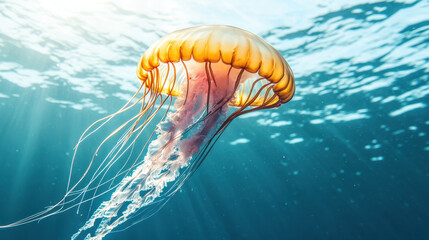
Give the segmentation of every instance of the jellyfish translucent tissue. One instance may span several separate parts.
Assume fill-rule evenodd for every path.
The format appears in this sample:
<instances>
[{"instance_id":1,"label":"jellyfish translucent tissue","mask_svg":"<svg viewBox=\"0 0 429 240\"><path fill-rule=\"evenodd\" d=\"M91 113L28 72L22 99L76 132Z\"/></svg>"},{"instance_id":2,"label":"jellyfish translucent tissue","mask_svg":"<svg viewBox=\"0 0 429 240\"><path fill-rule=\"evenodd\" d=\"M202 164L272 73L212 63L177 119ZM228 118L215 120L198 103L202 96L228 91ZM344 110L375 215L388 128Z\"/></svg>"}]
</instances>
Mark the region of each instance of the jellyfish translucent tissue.
<instances>
[{"instance_id":1,"label":"jellyfish translucent tissue","mask_svg":"<svg viewBox=\"0 0 429 240\"><path fill-rule=\"evenodd\" d=\"M291 99L295 90L293 74L288 64L279 52L259 37L242 29L228 26L210 25L183 29L166 35L150 47L143 55L138 65L137 75L141 82L140 88L135 94L119 111L95 122L81 136L73 158L66 194L58 203L38 213L0 228L13 227L32 222L75 208L79 209L85 204L92 206L94 199L101 198L105 199L89 216L86 223L70 238L101 239L127 221L133 224L147 218L158 211L197 169L206 157L217 140L234 118L247 113L264 109L277 108ZM136 110L137 115L122 123L109 135L102 140L89 164L81 176L76 177L75 162L76 152L83 141L120 114ZM111 139L117 136L115 145L103 155L99 151Z\"/></svg>"}]
</instances>

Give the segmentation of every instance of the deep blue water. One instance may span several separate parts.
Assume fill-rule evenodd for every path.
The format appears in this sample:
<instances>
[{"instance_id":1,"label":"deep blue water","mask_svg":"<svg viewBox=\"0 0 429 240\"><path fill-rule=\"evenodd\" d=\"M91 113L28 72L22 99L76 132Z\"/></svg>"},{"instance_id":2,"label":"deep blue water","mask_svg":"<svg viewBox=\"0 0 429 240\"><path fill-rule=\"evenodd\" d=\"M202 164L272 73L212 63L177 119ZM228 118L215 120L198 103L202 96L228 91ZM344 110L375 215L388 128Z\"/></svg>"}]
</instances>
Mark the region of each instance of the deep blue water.
<instances>
[{"instance_id":1,"label":"deep blue water","mask_svg":"<svg viewBox=\"0 0 429 240\"><path fill-rule=\"evenodd\" d=\"M0 1L0 226L28 216L59 200L65 192L73 149L83 131L94 121L119 109L138 88L139 82L135 75L136 64L147 47L161 36L173 30L200 24L226 24L238 26L256 33L279 50L292 67L296 80L296 94L293 100L280 108L248 115L234 120L197 171L157 214L125 231L108 235L105 239L429 239L429 14L429 1L353 1L334 1L329 4L322 1L270 1L261 3L257 1L208 3L186 1L182 4L165 1L146 3L100 1L76 4L42 1ZM68 239L86 222L86 212L77 215L75 209L34 223L10 229L0 229L0 239ZM83 144L78 169L82 169L101 139L91 138ZM113 128L106 127L99 134L111 132Z\"/></svg>"}]
</instances>

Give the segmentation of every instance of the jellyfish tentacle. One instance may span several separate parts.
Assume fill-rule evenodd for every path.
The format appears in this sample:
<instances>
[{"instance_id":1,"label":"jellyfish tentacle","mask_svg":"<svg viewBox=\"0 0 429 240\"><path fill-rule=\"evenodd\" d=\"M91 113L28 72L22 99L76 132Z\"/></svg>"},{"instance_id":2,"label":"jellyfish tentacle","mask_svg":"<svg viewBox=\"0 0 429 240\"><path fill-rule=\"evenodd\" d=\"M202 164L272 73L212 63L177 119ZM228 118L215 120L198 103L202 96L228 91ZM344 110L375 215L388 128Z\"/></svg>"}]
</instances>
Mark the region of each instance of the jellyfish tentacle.
<instances>
[{"instance_id":1,"label":"jellyfish tentacle","mask_svg":"<svg viewBox=\"0 0 429 240\"><path fill-rule=\"evenodd\" d=\"M205 72L208 88L207 93L206 110L207 108L206 113L207 114L209 113L210 105L210 101L211 85L211 81L208 70L208 64L206 61L205 66Z\"/></svg>"},{"instance_id":2,"label":"jellyfish tentacle","mask_svg":"<svg viewBox=\"0 0 429 240\"><path fill-rule=\"evenodd\" d=\"M253 82L249 91L249 93L247 97L246 101L243 102L247 103L245 102L249 101L249 99L253 90L255 86L255 85L263 79L265 78L260 78L258 79Z\"/></svg>"},{"instance_id":3,"label":"jellyfish tentacle","mask_svg":"<svg viewBox=\"0 0 429 240\"><path fill-rule=\"evenodd\" d=\"M134 122L131 132L128 135L129 138L130 136L133 132L140 119L145 115L146 111L145 109L144 111L142 111L137 115L123 124L118 128L115 130L107 137L103 141L99 146L95 152L94 156L96 155L99 150L102 144L119 131L130 122L136 118L138 119ZM103 165L104 161L100 164ZM96 172L98 172L98 171L100 167L99 167ZM143 125L144 125L147 123L145 122ZM166 81L167 80L165 80L164 85ZM126 142L125 140L124 145ZM168 76L168 73L167 74Z\"/></svg>"},{"instance_id":4,"label":"jellyfish tentacle","mask_svg":"<svg viewBox=\"0 0 429 240\"><path fill-rule=\"evenodd\" d=\"M186 73L186 92L185 96L184 100L185 99L183 104L186 104L187 99L189 90L189 75L188 70L185 63L184 64L183 60L181 60L182 63Z\"/></svg>"},{"instance_id":5,"label":"jellyfish tentacle","mask_svg":"<svg viewBox=\"0 0 429 240\"><path fill-rule=\"evenodd\" d=\"M67 186L67 191L65 192L68 192L70 185L71 178L74 161L77 151L79 144L83 141L89 136L99 129L105 124L112 118L117 115L131 108L136 105L139 102L137 101L133 104L132 105L127 107L138 94L141 90L144 85L143 83L142 83L137 91L132 97L120 110L115 113L102 118L96 121L92 124L84 131L79 140L75 148L74 154L72 159ZM100 122L105 120L107 120L106 121L86 136L85 135L93 126Z\"/></svg>"},{"instance_id":6,"label":"jellyfish tentacle","mask_svg":"<svg viewBox=\"0 0 429 240\"><path fill-rule=\"evenodd\" d=\"M140 101L137 101L131 105L129 107L128 104L130 104L132 102L141 90L144 84L142 83L139 88L138 90L126 104L120 109L116 112L107 116L97 120L93 123L84 131L79 140L77 145L98 130L101 126L100 126L87 135L86 134L93 126L102 121L108 119L110 119L115 116L123 112L128 110L137 104ZM75 150L77 147L76 145Z\"/></svg>"},{"instance_id":7,"label":"jellyfish tentacle","mask_svg":"<svg viewBox=\"0 0 429 240\"><path fill-rule=\"evenodd\" d=\"M117 151L117 153L103 169L97 174L98 173L96 173L93 175L98 174L92 178L97 179L100 174L103 173L103 175L100 180L96 187L95 186L96 192L95 190L94 195L95 195L99 185L100 186L105 176L109 170L117 160L121 157L123 153L121 155L117 156L117 155L121 149ZM149 121L145 121L138 130L140 131L140 132L144 130L144 129L147 125ZM159 109L157 109L148 120L152 120L154 115L158 112ZM134 144L136 139L137 139L138 135L137 135L135 139L132 143L133 144ZM144 148L140 151L142 152L143 151L145 147L142 147ZM93 181L92 179L90 183L94 182ZM128 161L128 160L124 163L126 164ZM119 171L120 171L123 169L121 168ZM170 103L169 105L171 105L171 100ZM159 106L162 107L162 104ZM154 133L153 131L152 136ZM149 137L148 142L150 139ZM164 99L167 100L167 99L168 98ZM116 177L115 175L114 179ZM146 146L147 142L145 145ZM113 184L113 179L112 182ZM92 201L91 204L92 206Z\"/></svg>"},{"instance_id":8,"label":"jellyfish tentacle","mask_svg":"<svg viewBox=\"0 0 429 240\"><path fill-rule=\"evenodd\" d=\"M95 152L93 156L93 158L94 158L102 145L109 139L119 131L131 121L135 118L136 117L133 118L122 125L118 128L111 134L107 137L103 141L99 146ZM147 103L148 107L147 110L151 109L153 109L154 104L156 99L157 99L160 94L161 93L156 93L154 96L153 93L155 92L151 91L151 94L150 99ZM87 169L87 170L81 178L75 185L76 187L80 182L86 175L89 169L91 168L92 164L93 161L91 161ZM88 185L83 190L82 199L84 199L84 196L87 188L90 184ZM143 111L138 115L143 116L144 116L147 111ZM144 94L143 100L145 100L145 97L148 92L145 91L145 96ZM149 116L150 115L151 115L152 110L150 110ZM80 205L79 206L77 211L79 211ZM164 86L165 84L166 80L165 82L164 80ZM107 157L108 157L111 155L109 154ZM100 165L102 166L104 162ZM92 180L89 182L92 183ZM124 145L126 142L125 140ZM99 170L98 168L97 172ZM132 133L131 131L130 134Z\"/></svg>"},{"instance_id":9,"label":"jellyfish tentacle","mask_svg":"<svg viewBox=\"0 0 429 240\"><path fill-rule=\"evenodd\" d=\"M215 76L213 72L213 70L211 66L211 64L213 63L209 62L209 69L211 77L216 87L217 87L217 82L216 84Z\"/></svg>"},{"instance_id":10,"label":"jellyfish tentacle","mask_svg":"<svg viewBox=\"0 0 429 240\"><path fill-rule=\"evenodd\" d=\"M249 91L250 93L247 98L245 102L244 103L246 106L247 107L251 105L258 97L264 88L265 88L272 84L270 83L268 83L262 86L255 95L252 99L250 99L252 91L256 83L255 81L252 85L251 90Z\"/></svg>"},{"instance_id":11,"label":"jellyfish tentacle","mask_svg":"<svg viewBox=\"0 0 429 240\"><path fill-rule=\"evenodd\" d=\"M270 92L273 88L273 85L269 86L271 87L268 87L266 91L262 102L265 102L266 101L268 96Z\"/></svg>"},{"instance_id":12,"label":"jellyfish tentacle","mask_svg":"<svg viewBox=\"0 0 429 240\"><path fill-rule=\"evenodd\" d=\"M107 168L107 170L104 170L104 169L100 172L104 172L104 173L99 182L95 190L94 194L95 196L98 188L98 187L102 182L105 176L110 168L114 163L118 159L114 160L116 156L116 154L112 159L110 163L104 168ZM154 116L164 104L167 99L169 99L170 100L166 111L164 115L161 119L164 119L166 116L171 106L172 102L172 98L169 94L169 97L165 98L165 100L161 102L160 106L159 107L155 112L153 115ZM132 131L134 131L135 128L138 123L138 122L143 115L141 115L139 119L137 119L133 127ZM172 85L171 84L170 93L174 87L175 83L174 81ZM177 76L176 75L176 70L173 65L174 72L173 77ZM169 70L169 68L168 68L166 76L166 80L167 79ZM147 123L146 122L141 125L145 127ZM90 210L93 202L91 200ZM145 145L145 147L150 139L149 137L149 139ZM126 162L125 165L128 161L128 158ZM123 169L121 168L119 171L120 171ZM130 134L131 135L133 132L130 133ZM121 157L120 155L118 158ZM97 174L96 179L98 176Z\"/></svg>"},{"instance_id":13,"label":"jellyfish tentacle","mask_svg":"<svg viewBox=\"0 0 429 240\"><path fill-rule=\"evenodd\" d=\"M137 161L143 152L147 145L149 143L156 131L156 129L152 131L152 133L144 145L141 149L140 153L137 157L132 166L127 172L127 175L131 168L135 166ZM138 138L138 137L144 129L145 127L146 126L142 125L136 130L139 130L139 134L135 137ZM164 119L167 114L170 108L172 102L170 97L170 102L166 112L165 113L163 117ZM125 165L123 165L123 167L118 171L118 175L120 173ZM116 175L112 178L114 179L118 176ZM111 185L113 182L112 180L112 182ZM134 142L133 143L134 145ZM128 160L127 161L128 163Z\"/></svg>"},{"instance_id":14,"label":"jellyfish tentacle","mask_svg":"<svg viewBox=\"0 0 429 240\"><path fill-rule=\"evenodd\" d=\"M115 155L113 156L111 161L100 171L101 166L105 165L104 164L104 160L103 162L96 171L93 176L89 184L85 187L81 193L82 194L82 198L81 203L83 202L84 196L92 182L102 173L104 172L103 177L102 176L103 179L108 170L116 160L115 159L127 141L126 139L125 141L123 141L122 145ZM159 110L164 104L167 99L171 100L168 106L167 111L164 115L163 118L165 118L167 112L171 105L172 101L172 97L170 96L161 101L161 103L158 109L153 113L152 114L152 110L149 113L149 115L146 121L142 125L143 129L145 127L148 122L149 119L150 121L153 117ZM143 111L137 116L141 115L140 116L137 120L132 130L127 137L131 134L132 134L135 129L135 127L137 123L142 116L146 115L147 111ZM114 131L114 133L110 135L106 138L106 140L108 139L115 134L127 124L122 124L124 125ZM150 108L146 107L146 110L150 109L153 109L154 104L153 100L152 103L148 102L148 106L152 108ZM106 158L110 157L112 152L110 152ZM164 81L163 86L165 86L166 81ZM170 90L174 88L174 82L173 85L171 89ZM127 123L134 119L135 119L135 117L130 120ZM97 190L99 185L95 188ZM97 195L95 191L94 196ZM176 74L177 73L174 73L174 78ZM102 178L100 181L102 182ZM157 97L153 98L156 99ZM155 75L158 76L160 75ZM104 140L103 143L105 142ZM97 150L98 151L99 147ZM120 154L119 157L121 156ZM98 174L96 173L99 172ZM90 198L93 199L95 198ZM91 204L92 206L92 201ZM80 203L79 206L80 208Z\"/></svg>"},{"instance_id":15,"label":"jellyfish tentacle","mask_svg":"<svg viewBox=\"0 0 429 240\"><path fill-rule=\"evenodd\" d=\"M105 158L96 171L93 176L93 177L85 188L83 188L82 199L84 199L85 192L86 192L88 188L91 184L93 182L94 176L96 176L95 179L98 175L97 174L100 169L104 164L104 163L111 155L113 151L110 151ZM122 145L117 152L112 158L114 159L126 143L129 136L127 136L123 138L125 139L123 140L120 139L120 140L117 144L112 150L115 150L118 144L122 143ZM138 115L134 117L130 120L125 123L128 123L140 115L144 115L144 111L143 113L139 113ZM116 133L120 131L125 125L122 126L113 132ZM112 136L115 134L112 134L107 137L103 143ZM97 148L96 152L100 149L101 145ZM95 157L96 153L93 156L93 158ZM79 207L78 210L79 212Z\"/></svg>"},{"instance_id":16,"label":"jellyfish tentacle","mask_svg":"<svg viewBox=\"0 0 429 240\"><path fill-rule=\"evenodd\" d=\"M82 141L86 139L87 136L84 135L93 127L93 126L99 122L107 119L107 121L105 122L95 130L95 131L99 129L101 127L114 116L118 113L120 113L122 109L121 110L114 114L112 114L108 116L98 120L88 127L84 132L80 138L76 147L75 148L74 154L72 158L71 166L68 179L66 195L69 191L70 184L72 173L74 162L76 156L76 152L79 145ZM94 131L89 134L88 135L91 135ZM128 103L125 105L126 106Z\"/></svg>"},{"instance_id":17,"label":"jellyfish tentacle","mask_svg":"<svg viewBox=\"0 0 429 240\"><path fill-rule=\"evenodd\" d=\"M98 152L104 143L121 130L133 120L138 116L139 115L137 115L123 124L106 137L97 148L91 160L91 165L94 160ZM98 176L97 174L100 169L104 164L106 160L110 157L113 152L117 147L116 145L106 156L99 166L98 167L90 181L86 187L84 187L84 190L81 197L83 200L87 191L86 190L90 185L93 182L94 176ZM118 151L120 151L126 143L128 137L124 135L124 140L120 142L122 142L121 146ZM77 213L78 213L80 209L80 204L77 209ZM112 157L115 158L118 153L118 152ZM92 167L90 165L88 168ZM118 144L120 143L119 141Z\"/></svg>"}]
</instances>

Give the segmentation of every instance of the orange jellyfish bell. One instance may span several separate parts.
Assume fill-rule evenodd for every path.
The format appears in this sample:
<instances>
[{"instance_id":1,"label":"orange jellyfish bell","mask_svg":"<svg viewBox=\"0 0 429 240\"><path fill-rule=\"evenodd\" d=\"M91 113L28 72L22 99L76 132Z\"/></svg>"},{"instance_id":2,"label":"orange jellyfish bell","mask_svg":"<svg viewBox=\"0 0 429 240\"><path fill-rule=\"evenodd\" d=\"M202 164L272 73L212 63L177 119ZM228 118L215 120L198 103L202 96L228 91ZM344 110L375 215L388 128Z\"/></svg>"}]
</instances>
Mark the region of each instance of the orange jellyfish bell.
<instances>
[{"instance_id":1,"label":"orange jellyfish bell","mask_svg":"<svg viewBox=\"0 0 429 240\"><path fill-rule=\"evenodd\" d=\"M245 76L260 81L259 86L263 86L264 81L268 84L263 94L259 93L255 99L250 98L253 82L241 80L242 85L228 104L235 106L249 105L254 106L274 107L287 102L293 97L295 87L293 74L291 68L279 52L261 38L247 31L235 27L218 25L208 25L188 28L176 31L166 35L150 47L142 56L137 69L137 75L141 81L145 82L145 86L155 91L178 96L182 93L180 89L186 82L180 79L168 78L166 84L158 84L163 78L157 73L158 68L164 64L182 62L186 69L186 62L206 63L201 67L208 78L216 79L225 75L225 71L230 75L231 69L244 71ZM212 65L217 64L217 71L213 71ZM238 76L240 71L235 71L234 76ZM175 82L174 88L170 88Z\"/></svg>"}]
</instances>

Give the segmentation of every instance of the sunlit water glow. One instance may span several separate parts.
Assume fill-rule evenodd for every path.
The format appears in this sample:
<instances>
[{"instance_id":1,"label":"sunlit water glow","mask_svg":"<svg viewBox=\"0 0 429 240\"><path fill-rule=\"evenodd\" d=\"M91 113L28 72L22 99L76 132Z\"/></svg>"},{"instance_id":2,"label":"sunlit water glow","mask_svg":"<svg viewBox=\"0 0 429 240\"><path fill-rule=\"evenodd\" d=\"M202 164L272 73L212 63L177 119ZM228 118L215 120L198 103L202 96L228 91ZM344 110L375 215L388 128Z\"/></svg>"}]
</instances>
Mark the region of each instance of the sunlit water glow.
<instances>
[{"instance_id":1,"label":"sunlit water glow","mask_svg":"<svg viewBox=\"0 0 429 240\"><path fill-rule=\"evenodd\" d=\"M278 49L288 59L296 78L296 95L290 103L278 110L252 113L236 119L220 140L199 170L160 212L126 231L111 235L112 239L283 239L288 236L292 239L424 239L429 235L429 192L427 186L429 179L429 105L429 16L429 3L425 1L269 1L117 1L4 1L0 2L0 172L0 225L28 216L55 202L64 194L73 148L84 129L95 120L120 108L138 89L139 83L135 75L137 62L147 47L166 33L180 28L203 24L229 24L254 32ZM78 215L72 211L21 227L0 230L0 239L68 239L88 219L85 207ZM85 144L80 156L91 156L94 145L100 142L93 136ZM78 162L79 172L87 163L85 157Z\"/></svg>"}]
</instances>

